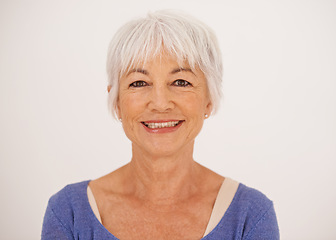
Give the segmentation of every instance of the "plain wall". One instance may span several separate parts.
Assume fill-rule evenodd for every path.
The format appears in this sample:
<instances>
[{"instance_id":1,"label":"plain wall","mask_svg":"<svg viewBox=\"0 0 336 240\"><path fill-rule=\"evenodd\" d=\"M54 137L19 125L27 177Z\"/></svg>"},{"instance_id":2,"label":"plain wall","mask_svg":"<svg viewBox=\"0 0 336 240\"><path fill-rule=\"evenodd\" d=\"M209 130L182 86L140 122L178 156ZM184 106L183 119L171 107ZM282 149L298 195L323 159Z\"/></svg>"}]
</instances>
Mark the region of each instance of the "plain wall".
<instances>
[{"instance_id":1,"label":"plain wall","mask_svg":"<svg viewBox=\"0 0 336 240\"><path fill-rule=\"evenodd\" d=\"M288 240L336 239L336 187L335 165L336 157L336 2L324 0L284 0L280 1L264 0L249 1L223 0L191 1L175 0L166 1L144 0L107 1L69 0L52 1L48 0L14 1L0 1L0 168L1 178L0 217L1 239L40 239L42 219L49 197L67 184L97 177L104 175L127 163L131 155L130 141L124 136L120 123L113 120L106 107L106 85L105 62L108 43L116 30L127 21L158 9L180 9L202 20L214 29L218 36L224 60L223 98L218 114L209 118L196 142L195 160L221 174L260 190L274 201L281 232L281 239Z\"/></svg>"}]
</instances>

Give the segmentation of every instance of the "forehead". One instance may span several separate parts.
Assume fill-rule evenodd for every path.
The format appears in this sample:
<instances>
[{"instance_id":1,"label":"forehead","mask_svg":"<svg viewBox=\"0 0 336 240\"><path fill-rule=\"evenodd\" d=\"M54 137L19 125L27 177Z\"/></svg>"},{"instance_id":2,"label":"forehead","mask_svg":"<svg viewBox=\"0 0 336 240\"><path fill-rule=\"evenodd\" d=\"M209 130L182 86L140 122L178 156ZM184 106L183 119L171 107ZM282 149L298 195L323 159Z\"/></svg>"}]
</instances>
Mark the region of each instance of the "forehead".
<instances>
[{"instance_id":1,"label":"forehead","mask_svg":"<svg viewBox=\"0 0 336 240\"><path fill-rule=\"evenodd\" d=\"M123 73L122 75L127 75L134 72L139 72L145 74L147 74L149 71L164 70L168 71L173 74L175 73L182 72L188 72L193 73L199 69L198 67L192 66L191 65L188 60L178 58L178 57L164 52L159 55L149 57L146 59L139 59L133 62L132 64L130 63Z\"/></svg>"},{"instance_id":2,"label":"forehead","mask_svg":"<svg viewBox=\"0 0 336 240\"><path fill-rule=\"evenodd\" d=\"M148 49L148 51L142 51L145 49L138 49L135 51L131 51L127 54L124 55L122 54L120 63L121 65L120 73L124 73L128 71L133 68L142 68L154 62L165 63L165 65L168 61L173 62L180 67L185 67L194 68L196 60L194 57L182 52L177 52L173 49L165 47L163 43L160 47L153 47Z\"/></svg>"}]
</instances>

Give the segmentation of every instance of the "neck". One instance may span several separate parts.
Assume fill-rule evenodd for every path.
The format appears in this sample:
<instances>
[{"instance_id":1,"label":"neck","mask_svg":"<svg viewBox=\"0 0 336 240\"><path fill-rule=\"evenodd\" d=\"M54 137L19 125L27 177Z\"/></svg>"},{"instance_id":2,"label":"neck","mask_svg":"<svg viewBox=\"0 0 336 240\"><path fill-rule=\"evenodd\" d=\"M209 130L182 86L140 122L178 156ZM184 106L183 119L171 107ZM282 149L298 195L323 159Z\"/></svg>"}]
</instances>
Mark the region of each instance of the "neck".
<instances>
[{"instance_id":1,"label":"neck","mask_svg":"<svg viewBox=\"0 0 336 240\"><path fill-rule=\"evenodd\" d=\"M192 156L193 152L192 147L184 150L182 154L167 155L163 157L154 156L143 152L133 146L133 156L128 168L129 178L132 190L138 198L154 203L157 205L169 205L187 198L191 196L198 190L200 179L202 175L202 167L194 161Z\"/></svg>"}]
</instances>

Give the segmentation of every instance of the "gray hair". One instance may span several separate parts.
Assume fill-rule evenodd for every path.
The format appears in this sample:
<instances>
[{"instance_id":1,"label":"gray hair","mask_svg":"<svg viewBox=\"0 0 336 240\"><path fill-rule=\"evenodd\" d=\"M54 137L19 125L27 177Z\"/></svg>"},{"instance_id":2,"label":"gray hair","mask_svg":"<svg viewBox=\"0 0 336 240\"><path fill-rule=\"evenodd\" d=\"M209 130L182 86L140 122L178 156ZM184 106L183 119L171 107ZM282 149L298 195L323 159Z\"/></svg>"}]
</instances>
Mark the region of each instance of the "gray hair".
<instances>
[{"instance_id":1,"label":"gray hair","mask_svg":"<svg viewBox=\"0 0 336 240\"><path fill-rule=\"evenodd\" d=\"M170 54L176 57L179 64L187 61L191 68L199 67L206 77L210 98L212 105L212 113L215 113L218 108L221 96L222 68L222 61L221 54L215 34L208 26L196 19L176 11L166 10L163 10L152 13L148 13L147 17L128 22L117 31L110 43L107 58L107 65L108 83L111 87L108 98L108 105L114 116L117 117L117 107L120 77L127 72L129 68L145 62L158 55L164 50Z\"/></svg>"}]
</instances>

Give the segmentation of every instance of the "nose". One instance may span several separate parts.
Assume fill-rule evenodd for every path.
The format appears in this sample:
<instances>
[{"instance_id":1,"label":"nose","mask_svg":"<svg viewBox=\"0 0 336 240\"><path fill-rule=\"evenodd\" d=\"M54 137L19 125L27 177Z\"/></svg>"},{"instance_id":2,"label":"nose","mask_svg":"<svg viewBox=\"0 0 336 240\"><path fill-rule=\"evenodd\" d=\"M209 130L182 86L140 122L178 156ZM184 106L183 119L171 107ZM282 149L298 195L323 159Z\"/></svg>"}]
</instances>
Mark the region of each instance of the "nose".
<instances>
[{"instance_id":1,"label":"nose","mask_svg":"<svg viewBox=\"0 0 336 240\"><path fill-rule=\"evenodd\" d=\"M158 112L167 112L173 109L174 107L173 96L168 86L161 85L159 86L153 86L153 87L150 94L150 100L148 106L149 107L151 111Z\"/></svg>"}]
</instances>

